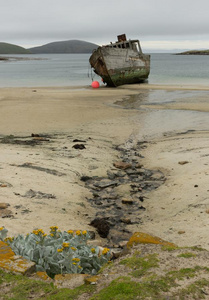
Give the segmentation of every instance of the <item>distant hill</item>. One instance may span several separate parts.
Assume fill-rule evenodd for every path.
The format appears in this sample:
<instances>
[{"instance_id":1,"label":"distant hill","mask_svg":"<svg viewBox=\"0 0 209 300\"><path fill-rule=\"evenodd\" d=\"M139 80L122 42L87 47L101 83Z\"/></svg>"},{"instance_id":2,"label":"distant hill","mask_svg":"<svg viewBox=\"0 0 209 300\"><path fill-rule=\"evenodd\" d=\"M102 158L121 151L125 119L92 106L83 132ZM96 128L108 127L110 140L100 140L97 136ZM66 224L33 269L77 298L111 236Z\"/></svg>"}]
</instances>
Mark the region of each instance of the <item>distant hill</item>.
<instances>
[{"instance_id":1,"label":"distant hill","mask_svg":"<svg viewBox=\"0 0 209 300\"><path fill-rule=\"evenodd\" d=\"M0 43L0 54L28 54L32 53L28 50L22 47L12 44L1 42Z\"/></svg>"},{"instance_id":2,"label":"distant hill","mask_svg":"<svg viewBox=\"0 0 209 300\"><path fill-rule=\"evenodd\" d=\"M209 55L209 50L191 50L189 51L182 52L180 53L176 53L176 55Z\"/></svg>"},{"instance_id":3,"label":"distant hill","mask_svg":"<svg viewBox=\"0 0 209 300\"><path fill-rule=\"evenodd\" d=\"M42 46L30 48L28 49L31 53L35 54L54 53L90 53L95 49L99 46L98 45L88 42L77 40L69 40L67 41L53 42Z\"/></svg>"}]
</instances>

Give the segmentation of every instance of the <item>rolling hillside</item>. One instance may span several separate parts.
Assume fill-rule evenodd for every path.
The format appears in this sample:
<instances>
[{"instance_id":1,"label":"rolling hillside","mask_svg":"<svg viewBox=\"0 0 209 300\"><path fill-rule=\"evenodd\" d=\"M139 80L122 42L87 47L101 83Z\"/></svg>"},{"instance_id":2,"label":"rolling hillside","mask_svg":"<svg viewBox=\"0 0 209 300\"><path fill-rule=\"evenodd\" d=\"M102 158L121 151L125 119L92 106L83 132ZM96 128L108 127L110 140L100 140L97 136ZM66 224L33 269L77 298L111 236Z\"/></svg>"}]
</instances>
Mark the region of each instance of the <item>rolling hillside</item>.
<instances>
[{"instance_id":1,"label":"rolling hillside","mask_svg":"<svg viewBox=\"0 0 209 300\"><path fill-rule=\"evenodd\" d=\"M0 54L28 54L32 53L28 50L22 47L12 44L1 42L0 43Z\"/></svg>"},{"instance_id":2,"label":"rolling hillside","mask_svg":"<svg viewBox=\"0 0 209 300\"><path fill-rule=\"evenodd\" d=\"M42 46L30 48L28 49L31 53L35 54L48 53L90 53L95 49L99 46L98 45L91 43L83 41L77 40L68 40L70 41L53 42Z\"/></svg>"}]
</instances>

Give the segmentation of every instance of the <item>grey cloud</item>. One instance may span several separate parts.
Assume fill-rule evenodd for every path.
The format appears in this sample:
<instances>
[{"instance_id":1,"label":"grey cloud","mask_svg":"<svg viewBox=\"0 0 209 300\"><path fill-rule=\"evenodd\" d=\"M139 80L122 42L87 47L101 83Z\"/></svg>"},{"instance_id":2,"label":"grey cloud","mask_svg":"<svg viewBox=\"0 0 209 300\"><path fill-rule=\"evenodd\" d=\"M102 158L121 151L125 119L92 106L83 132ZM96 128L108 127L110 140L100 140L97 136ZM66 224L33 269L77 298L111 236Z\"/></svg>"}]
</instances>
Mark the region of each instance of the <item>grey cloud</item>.
<instances>
[{"instance_id":1,"label":"grey cloud","mask_svg":"<svg viewBox=\"0 0 209 300\"><path fill-rule=\"evenodd\" d=\"M96 43L114 41L117 34L126 33L128 37L134 38L153 39L168 39L185 38L194 39L201 35L208 40L208 29L209 21L208 17L209 5L208 0L199 0L197 3L190 0L131 0L88 0L55 0L38 0L34 1L26 0L0 0L1 7L0 14L0 41L15 43L20 44L26 43L43 44L51 41L71 39L81 39L91 41Z\"/></svg>"}]
</instances>

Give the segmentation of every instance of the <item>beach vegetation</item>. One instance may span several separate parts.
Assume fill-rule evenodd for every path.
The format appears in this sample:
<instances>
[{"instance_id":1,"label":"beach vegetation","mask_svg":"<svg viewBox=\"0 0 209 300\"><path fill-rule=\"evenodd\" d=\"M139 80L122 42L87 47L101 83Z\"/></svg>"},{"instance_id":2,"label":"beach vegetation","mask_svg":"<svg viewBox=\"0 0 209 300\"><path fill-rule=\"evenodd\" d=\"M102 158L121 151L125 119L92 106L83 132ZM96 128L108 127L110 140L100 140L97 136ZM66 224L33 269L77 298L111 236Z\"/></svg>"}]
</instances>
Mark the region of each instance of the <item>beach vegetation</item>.
<instances>
[{"instance_id":1,"label":"beach vegetation","mask_svg":"<svg viewBox=\"0 0 209 300\"><path fill-rule=\"evenodd\" d=\"M158 261L157 254L150 254L146 256L142 257L140 256L140 252L136 251L133 256L130 257L122 260L122 261L119 263L127 266L133 270L130 274L134 277L140 277L144 275L150 269L156 267L158 267Z\"/></svg>"},{"instance_id":2,"label":"beach vegetation","mask_svg":"<svg viewBox=\"0 0 209 300\"><path fill-rule=\"evenodd\" d=\"M13 299L17 300L36 299L47 299L54 300L52 299L61 300L65 299L72 300L77 299L80 295L93 292L96 286L90 285L82 285L76 288L72 289L63 288L61 289L55 287L53 283L50 283L32 279L25 276L12 274L4 272L5 271L0 270L0 279L1 299L4 300Z\"/></svg>"},{"instance_id":3,"label":"beach vegetation","mask_svg":"<svg viewBox=\"0 0 209 300\"><path fill-rule=\"evenodd\" d=\"M196 257L196 254L195 254L191 252L184 252L186 253L182 253L177 256L177 257L181 257L186 258Z\"/></svg>"},{"instance_id":4,"label":"beach vegetation","mask_svg":"<svg viewBox=\"0 0 209 300\"><path fill-rule=\"evenodd\" d=\"M98 246L91 246L86 243L90 238L89 233L85 230L77 230L74 234L74 231L70 230L62 232L59 230L57 226L51 226L49 234L47 234L41 229L37 229L25 236L20 234L13 238L7 237L7 229L3 227L0 228L0 239L8 244L12 249L16 255L20 255L25 258L36 263L36 271L45 271L52 279L56 274L77 273L81 273L95 275L100 270L101 266L109 261L111 256L110 250L108 248L104 248L101 254Z\"/></svg>"}]
</instances>

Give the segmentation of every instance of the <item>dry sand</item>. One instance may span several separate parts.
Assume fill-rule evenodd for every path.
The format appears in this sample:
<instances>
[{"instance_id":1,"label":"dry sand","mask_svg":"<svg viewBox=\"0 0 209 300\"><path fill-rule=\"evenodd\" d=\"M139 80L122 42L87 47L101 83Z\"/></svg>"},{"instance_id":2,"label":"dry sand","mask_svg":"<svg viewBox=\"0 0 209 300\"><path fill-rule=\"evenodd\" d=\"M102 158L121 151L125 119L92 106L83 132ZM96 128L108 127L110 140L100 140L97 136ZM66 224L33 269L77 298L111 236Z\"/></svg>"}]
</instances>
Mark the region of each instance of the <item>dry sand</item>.
<instances>
[{"instance_id":1,"label":"dry sand","mask_svg":"<svg viewBox=\"0 0 209 300\"><path fill-rule=\"evenodd\" d=\"M143 90L154 89L190 90L191 87L175 87L143 85L133 85L115 89L105 88L94 90L87 88L18 88L0 89L0 105L1 117L0 121L1 137L8 135L18 136L20 140L31 140L31 134L47 135L47 141L42 141L39 145L0 144L0 184L0 202L9 203L14 218L1 218L1 225L6 227L11 235L19 233L25 234L35 228L42 228L48 232L50 226L57 225L61 230L78 229L93 229L88 224L95 211L90 206L86 199L89 193L80 180L80 175L103 176L118 157L118 153L115 149L114 145L125 144L128 148L130 139L137 141L138 132L143 126L141 119L142 114L146 114L146 109L159 110L172 109L195 110L209 112L208 98L188 100L151 106L143 105L141 111L133 109L124 109L114 103L130 95L134 95ZM142 231L153 234L182 246L200 245L208 249L209 203L209 131L200 130L181 134L174 131L168 135L154 138L148 141L147 146L141 153L145 158L141 160L145 167L152 169L159 169L163 171L167 179L165 183L156 190L149 193L144 204L146 210L143 214L142 219L143 223L136 226L130 226L131 230ZM80 150L72 148L74 139L85 140L86 149ZM47 194L45 199L42 194L27 194L30 190ZM207 87L192 87L193 90L208 90ZM185 164L178 164L184 160Z\"/></svg>"},{"instance_id":2,"label":"dry sand","mask_svg":"<svg viewBox=\"0 0 209 300\"><path fill-rule=\"evenodd\" d=\"M0 166L0 202L8 203L14 217L1 219L1 224L8 229L10 235L21 233L25 234L35 228L42 228L48 232L50 226L57 225L61 230L78 229L92 229L88 224L94 212L85 198L89 193L80 180L80 176L85 175L91 176L95 175L100 176L106 175L106 171L112 164L118 153L113 149L113 145L122 143L132 134L134 126L137 122L138 112L125 110L112 104L126 95L128 91L112 89L103 89L95 90L88 88L13 88L0 90L0 103L1 117L0 122L1 136L15 135L15 140L22 141L33 140L31 134L47 135L48 141L44 141L35 146L16 144L0 144L1 157ZM71 147L76 144L75 139L85 140L85 150L78 150ZM50 174L50 171L57 173L57 175ZM48 194L44 196L38 192Z\"/></svg>"}]
</instances>

